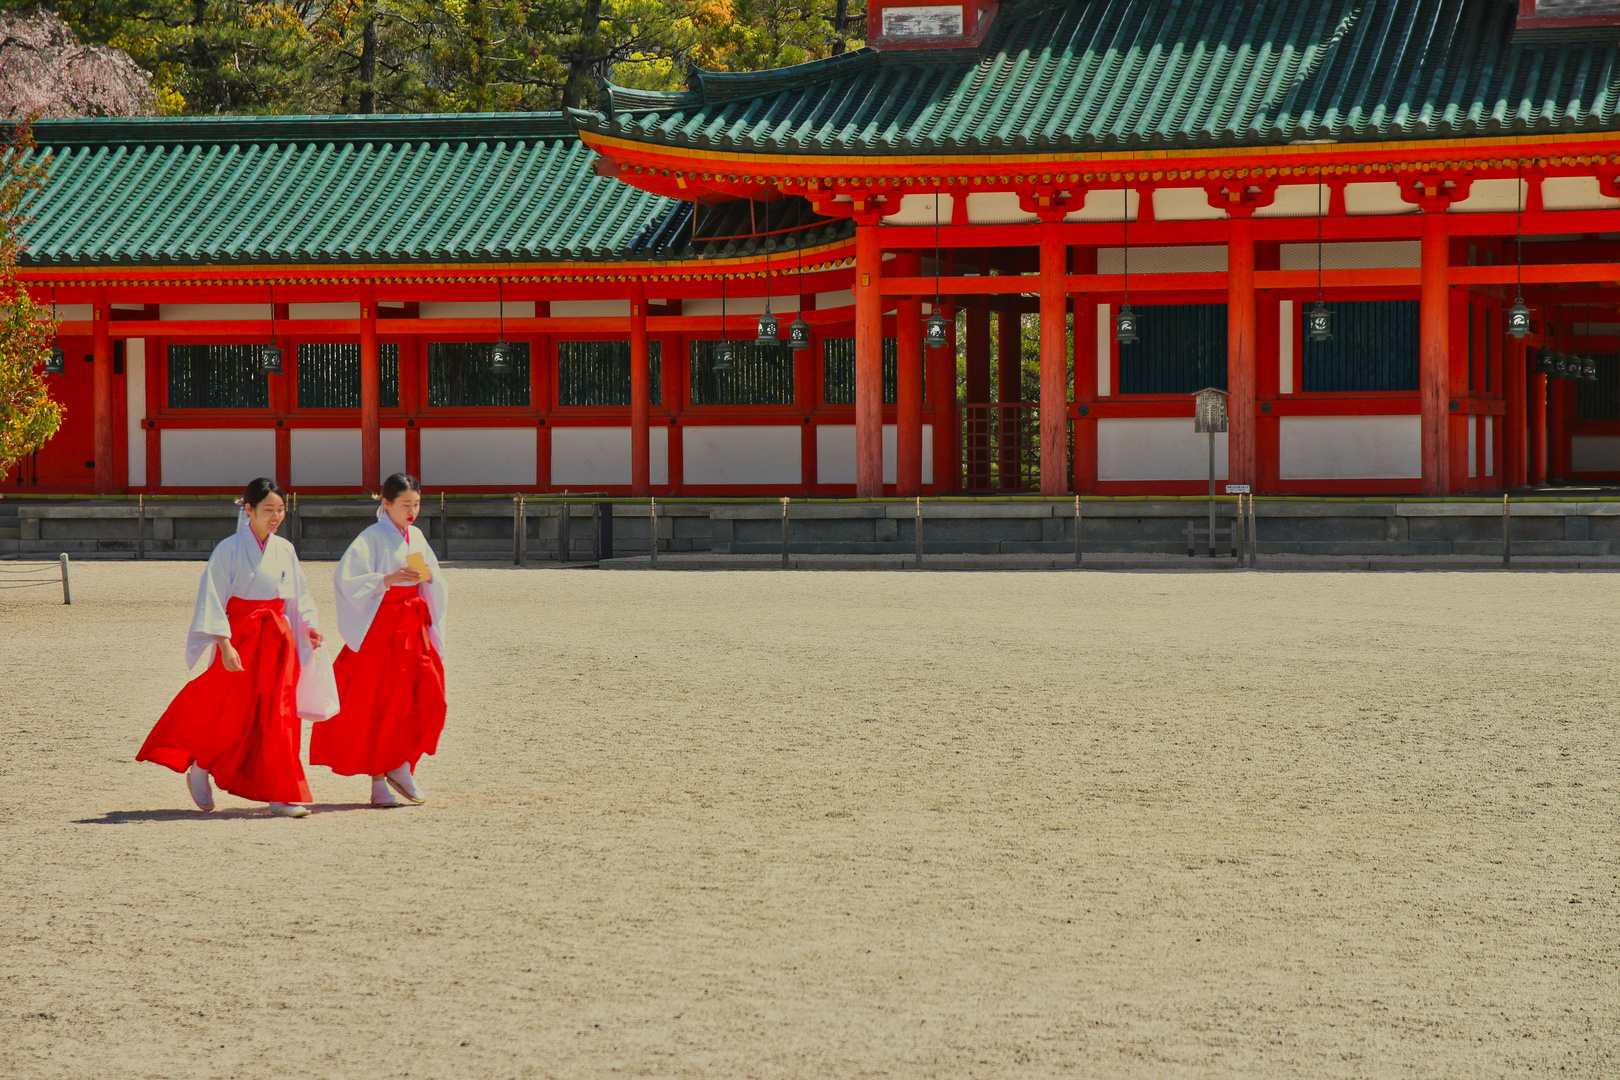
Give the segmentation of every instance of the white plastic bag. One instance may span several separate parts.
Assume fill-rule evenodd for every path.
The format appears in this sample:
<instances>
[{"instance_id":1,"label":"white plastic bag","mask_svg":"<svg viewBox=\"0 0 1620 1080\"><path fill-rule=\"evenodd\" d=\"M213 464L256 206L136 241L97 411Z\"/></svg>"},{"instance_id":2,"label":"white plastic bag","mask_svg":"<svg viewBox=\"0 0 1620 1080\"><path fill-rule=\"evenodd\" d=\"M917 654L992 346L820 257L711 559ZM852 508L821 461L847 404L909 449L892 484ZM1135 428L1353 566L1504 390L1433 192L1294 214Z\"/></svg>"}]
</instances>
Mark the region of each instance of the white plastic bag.
<instances>
[{"instance_id":1,"label":"white plastic bag","mask_svg":"<svg viewBox=\"0 0 1620 1080\"><path fill-rule=\"evenodd\" d=\"M322 647L313 651L309 662L302 667L296 689L296 701L298 714L302 718L319 721L326 720L337 714L340 707L333 666Z\"/></svg>"}]
</instances>

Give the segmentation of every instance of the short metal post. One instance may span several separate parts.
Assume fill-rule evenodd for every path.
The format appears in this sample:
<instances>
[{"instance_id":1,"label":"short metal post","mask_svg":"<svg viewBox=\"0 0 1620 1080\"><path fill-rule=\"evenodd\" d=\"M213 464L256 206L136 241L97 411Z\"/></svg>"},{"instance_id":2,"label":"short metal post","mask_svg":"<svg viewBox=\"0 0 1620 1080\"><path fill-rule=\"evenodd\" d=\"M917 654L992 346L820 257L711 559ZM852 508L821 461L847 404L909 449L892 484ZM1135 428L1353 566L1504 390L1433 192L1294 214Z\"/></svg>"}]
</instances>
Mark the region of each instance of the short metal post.
<instances>
[{"instance_id":1,"label":"short metal post","mask_svg":"<svg viewBox=\"0 0 1620 1080\"><path fill-rule=\"evenodd\" d=\"M571 558L571 524L570 505L564 501L558 504L559 517L558 522L559 563L566 563Z\"/></svg>"},{"instance_id":2,"label":"short metal post","mask_svg":"<svg viewBox=\"0 0 1620 1080\"><path fill-rule=\"evenodd\" d=\"M649 537L650 567L656 570L658 563L658 535L656 501L656 497L649 497Z\"/></svg>"},{"instance_id":3,"label":"short metal post","mask_svg":"<svg viewBox=\"0 0 1620 1080\"><path fill-rule=\"evenodd\" d=\"M520 497L515 494L512 498L512 512L513 546L512 557L514 566L519 565L519 509Z\"/></svg>"},{"instance_id":4,"label":"short metal post","mask_svg":"<svg viewBox=\"0 0 1620 1080\"><path fill-rule=\"evenodd\" d=\"M527 567L527 527L526 496L520 495L518 499L518 536L517 540L518 548L519 566Z\"/></svg>"},{"instance_id":5,"label":"short metal post","mask_svg":"<svg viewBox=\"0 0 1620 1080\"><path fill-rule=\"evenodd\" d=\"M447 513L444 493L441 492L439 517L440 521L441 547L440 558L449 561L449 538Z\"/></svg>"},{"instance_id":6,"label":"short metal post","mask_svg":"<svg viewBox=\"0 0 1620 1080\"><path fill-rule=\"evenodd\" d=\"M1075 498L1074 531L1074 565L1079 568L1082 564L1082 516L1081 497L1077 494Z\"/></svg>"},{"instance_id":7,"label":"short metal post","mask_svg":"<svg viewBox=\"0 0 1620 1080\"><path fill-rule=\"evenodd\" d=\"M70 576L70 561L68 553L63 552L59 558L62 583L64 605L72 606L72 596Z\"/></svg>"},{"instance_id":8,"label":"short metal post","mask_svg":"<svg viewBox=\"0 0 1620 1080\"><path fill-rule=\"evenodd\" d=\"M601 504L593 501L591 505L592 528L592 561L599 563L601 558Z\"/></svg>"},{"instance_id":9,"label":"short metal post","mask_svg":"<svg viewBox=\"0 0 1620 1080\"><path fill-rule=\"evenodd\" d=\"M1187 554L1189 558L1195 557L1195 527L1192 521L1188 521L1185 526L1186 532Z\"/></svg>"},{"instance_id":10,"label":"short metal post","mask_svg":"<svg viewBox=\"0 0 1620 1080\"><path fill-rule=\"evenodd\" d=\"M138 513L136 559L145 559L145 542L146 526L144 504L144 495L138 495Z\"/></svg>"},{"instance_id":11,"label":"short metal post","mask_svg":"<svg viewBox=\"0 0 1620 1080\"><path fill-rule=\"evenodd\" d=\"M781 522L781 569L790 569L789 546L790 531L789 518L789 506L790 500L787 496L780 499L782 509Z\"/></svg>"},{"instance_id":12,"label":"short metal post","mask_svg":"<svg viewBox=\"0 0 1620 1080\"><path fill-rule=\"evenodd\" d=\"M1504 493L1502 507L1502 564L1504 568L1510 567L1511 561L1510 515L1508 494Z\"/></svg>"},{"instance_id":13,"label":"short metal post","mask_svg":"<svg viewBox=\"0 0 1620 1080\"><path fill-rule=\"evenodd\" d=\"M916 500L915 532L916 546L916 569L920 571L923 567L923 511L920 496Z\"/></svg>"}]
</instances>

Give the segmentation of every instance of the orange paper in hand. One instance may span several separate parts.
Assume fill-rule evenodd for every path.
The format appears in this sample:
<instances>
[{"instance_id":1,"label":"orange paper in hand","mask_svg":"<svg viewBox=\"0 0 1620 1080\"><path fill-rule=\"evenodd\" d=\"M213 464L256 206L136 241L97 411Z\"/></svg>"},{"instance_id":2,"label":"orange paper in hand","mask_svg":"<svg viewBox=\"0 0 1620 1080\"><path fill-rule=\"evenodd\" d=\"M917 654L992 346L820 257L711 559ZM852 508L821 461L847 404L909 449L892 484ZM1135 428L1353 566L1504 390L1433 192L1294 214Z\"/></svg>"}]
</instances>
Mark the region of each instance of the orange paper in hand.
<instances>
[{"instance_id":1,"label":"orange paper in hand","mask_svg":"<svg viewBox=\"0 0 1620 1080\"><path fill-rule=\"evenodd\" d=\"M421 553L412 552L407 554L407 566L411 569L416 570L421 576L421 581L424 583L432 581L432 573Z\"/></svg>"}]
</instances>

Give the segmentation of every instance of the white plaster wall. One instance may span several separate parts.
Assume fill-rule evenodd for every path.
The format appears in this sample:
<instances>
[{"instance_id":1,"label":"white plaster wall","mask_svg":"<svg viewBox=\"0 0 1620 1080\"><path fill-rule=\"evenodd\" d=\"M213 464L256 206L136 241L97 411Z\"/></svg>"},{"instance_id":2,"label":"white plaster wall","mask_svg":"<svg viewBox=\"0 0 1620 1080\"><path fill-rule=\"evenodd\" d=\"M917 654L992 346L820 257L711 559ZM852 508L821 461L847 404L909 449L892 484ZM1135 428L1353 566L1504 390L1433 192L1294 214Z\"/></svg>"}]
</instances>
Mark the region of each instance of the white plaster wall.
<instances>
[{"instance_id":1,"label":"white plaster wall","mask_svg":"<svg viewBox=\"0 0 1620 1080\"><path fill-rule=\"evenodd\" d=\"M971 193L966 196L968 217L971 224L1009 224L1035 222L1037 216L1022 209L1016 192L987 192L983 193Z\"/></svg>"},{"instance_id":2,"label":"white plaster wall","mask_svg":"<svg viewBox=\"0 0 1620 1080\"><path fill-rule=\"evenodd\" d=\"M1279 474L1282 479L1409 479L1421 477L1421 422L1417 415L1390 416L1308 416L1280 418Z\"/></svg>"},{"instance_id":3,"label":"white plaster wall","mask_svg":"<svg viewBox=\"0 0 1620 1080\"><path fill-rule=\"evenodd\" d=\"M534 485L537 476L536 429L527 427L510 428L423 428L420 433L422 482L436 486L469 485Z\"/></svg>"},{"instance_id":4,"label":"white plaster wall","mask_svg":"<svg viewBox=\"0 0 1620 1080\"><path fill-rule=\"evenodd\" d=\"M166 304L158 306L159 319L165 321L269 320L271 316L271 304Z\"/></svg>"},{"instance_id":5,"label":"white plaster wall","mask_svg":"<svg viewBox=\"0 0 1620 1080\"><path fill-rule=\"evenodd\" d=\"M1516 179L1491 179L1473 181L1468 198L1452 203L1449 210L1453 212L1489 212L1516 211L1522 204L1521 200L1527 192L1528 184Z\"/></svg>"},{"instance_id":6,"label":"white plaster wall","mask_svg":"<svg viewBox=\"0 0 1620 1080\"><path fill-rule=\"evenodd\" d=\"M1345 186L1346 213L1353 216L1362 215L1389 215L1419 212L1418 207L1403 200L1398 183L1393 182L1379 183L1350 183Z\"/></svg>"},{"instance_id":7,"label":"white plaster wall","mask_svg":"<svg viewBox=\"0 0 1620 1080\"><path fill-rule=\"evenodd\" d=\"M590 300L555 300L551 302L551 316L561 318L614 317L628 318L630 314L630 299ZM511 305L508 304L508 314L511 314Z\"/></svg>"},{"instance_id":8,"label":"white plaster wall","mask_svg":"<svg viewBox=\"0 0 1620 1080\"><path fill-rule=\"evenodd\" d=\"M816 309L822 311L853 306L854 298L852 290L845 290L816 293Z\"/></svg>"},{"instance_id":9,"label":"white plaster wall","mask_svg":"<svg viewBox=\"0 0 1620 1080\"><path fill-rule=\"evenodd\" d=\"M128 482L130 486L144 486L147 482L146 432L144 428L146 412L146 380L144 338L131 338L126 340L125 351Z\"/></svg>"},{"instance_id":10,"label":"white plaster wall","mask_svg":"<svg viewBox=\"0 0 1620 1080\"><path fill-rule=\"evenodd\" d=\"M560 427L552 429L552 484L559 486L626 485L632 482L631 455L631 427ZM668 484L668 427L654 426L649 431L649 483Z\"/></svg>"},{"instance_id":11,"label":"white plaster wall","mask_svg":"<svg viewBox=\"0 0 1620 1080\"><path fill-rule=\"evenodd\" d=\"M1157 220L1218 220L1227 218L1226 211L1211 205L1204 188L1200 187L1157 188L1152 194L1154 215ZM1098 192L1116 211L1116 220L1119 203L1117 192Z\"/></svg>"},{"instance_id":12,"label":"white plaster wall","mask_svg":"<svg viewBox=\"0 0 1620 1080\"><path fill-rule=\"evenodd\" d=\"M1208 480L1208 435L1193 432L1192 417L1180 418L1111 418L1098 420L1098 477L1102 480ZM1217 480L1228 476L1228 436L1223 433L1215 437L1215 469Z\"/></svg>"},{"instance_id":13,"label":"white plaster wall","mask_svg":"<svg viewBox=\"0 0 1620 1080\"><path fill-rule=\"evenodd\" d=\"M1281 185L1276 189L1273 203L1256 209L1254 216L1258 218L1301 217L1315 217L1326 214L1330 205L1331 192L1326 185L1308 184Z\"/></svg>"},{"instance_id":14,"label":"white plaster wall","mask_svg":"<svg viewBox=\"0 0 1620 1080\"><path fill-rule=\"evenodd\" d=\"M350 303L301 303L288 305L289 318L296 320L308 319L329 320L349 320L361 318L361 305L357 302Z\"/></svg>"},{"instance_id":15,"label":"white plaster wall","mask_svg":"<svg viewBox=\"0 0 1620 1080\"><path fill-rule=\"evenodd\" d=\"M290 480L294 488L324 486L358 486L361 482L361 430L357 428L295 428L290 433ZM382 476L395 471L384 469Z\"/></svg>"},{"instance_id":16,"label":"white plaster wall","mask_svg":"<svg viewBox=\"0 0 1620 1080\"><path fill-rule=\"evenodd\" d=\"M816 429L817 482L821 484L853 484L857 482L855 425L820 425ZM890 424L883 427L882 442L883 464L883 483L892 484L897 481L897 425ZM933 425L925 424L922 429L922 483L933 483Z\"/></svg>"},{"instance_id":17,"label":"white plaster wall","mask_svg":"<svg viewBox=\"0 0 1620 1080\"><path fill-rule=\"evenodd\" d=\"M94 308L93 304L62 304L53 306L55 317L60 321L83 321L87 322L93 320ZM8 313L10 308L5 309Z\"/></svg>"},{"instance_id":18,"label":"white plaster wall","mask_svg":"<svg viewBox=\"0 0 1620 1080\"><path fill-rule=\"evenodd\" d=\"M1471 478L1477 477L1478 473L1477 450L1478 424L1478 417L1470 414L1467 418L1467 476Z\"/></svg>"},{"instance_id":19,"label":"white plaster wall","mask_svg":"<svg viewBox=\"0 0 1620 1080\"><path fill-rule=\"evenodd\" d=\"M1500 418L1496 416L1489 416L1485 418L1484 444L1485 457L1484 472L1487 477L1494 476L1494 445L1496 428Z\"/></svg>"},{"instance_id":20,"label":"white plaster wall","mask_svg":"<svg viewBox=\"0 0 1620 1080\"><path fill-rule=\"evenodd\" d=\"M1279 302L1279 392L1285 395L1294 393L1294 348L1295 302L1291 300L1284 300Z\"/></svg>"},{"instance_id":21,"label":"white plaster wall","mask_svg":"<svg viewBox=\"0 0 1620 1080\"><path fill-rule=\"evenodd\" d=\"M1545 210L1605 209L1620 206L1620 200L1602 196L1597 177L1549 177L1542 181L1542 197Z\"/></svg>"},{"instance_id":22,"label":"white plaster wall","mask_svg":"<svg viewBox=\"0 0 1620 1080\"><path fill-rule=\"evenodd\" d=\"M1223 244L1219 245L1132 247L1129 253L1129 270L1131 274L1148 273L1224 272L1228 269L1228 247ZM1121 247L1098 248L1097 260L1098 274L1119 274L1125 272L1125 250Z\"/></svg>"},{"instance_id":23,"label":"white plaster wall","mask_svg":"<svg viewBox=\"0 0 1620 1080\"><path fill-rule=\"evenodd\" d=\"M886 223L894 225L933 225L935 221L935 193L929 192L925 194L910 194L903 196L896 212L886 215L884 219ZM951 194L940 192L938 199L938 220L941 225L950 225L954 206Z\"/></svg>"},{"instance_id":24,"label":"white plaster wall","mask_svg":"<svg viewBox=\"0 0 1620 1080\"><path fill-rule=\"evenodd\" d=\"M407 468L405 442L406 434L404 428L382 428L379 433L379 464L381 476L386 477L396 472L405 472Z\"/></svg>"},{"instance_id":25,"label":"white plaster wall","mask_svg":"<svg viewBox=\"0 0 1620 1080\"><path fill-rule=\"evenodd\" d=\"M221 487L239 491L251 480L259 476L275 476L275 432L271 429L231 430L209 429L167 429L160 432L161 479L163 487Z\"/></svg>"},{"instance_id":26,"label":"white plaster wall","mask_svg":"<svg viewBox=\"0 0 1620 1080\"><path fill-rule=\"evenodd\" d=\"M1620 472L1620 436L1602 435L1577 435L1572 438L1571 467L1574 472Z\"/></svg>"},{"instance_id":27,"label":"white plaster wall","mask_svg":"<svg viewBox=\"0 0 1620 1080\"><path fill-rule=\"evenodd\" d=\"M425 319L497 319L502 314L500 301L485 302L422 302L419 307L419 317ZM509 301L504 303L504 315L508 318L534 318L535 304L529 301Z\"/></svg>"},{"instance_id":28,"label":"white plaster wall","mask_svg":"<svg viewBox=\"0 0 1620 1080\"><path fill-rule=\"evenodd\" d=\"M1088 192L1084 208L1065 215L1065 221L1111 221L1136 220L1141 196L1135 189L1130 189L1122 195L1119 189L1093 189ZM1155 211L1159 204L1155 201Z\"/></svg>"},{"instance_id":29,"label":"white plaster wall","mask_svg":"<svg viewBox=\"0 0 1620 1080\"><path fill-rule=\"evenodd\" d=\"M1329 243L1322 245L1321 256L1323 269L1370 269L1419 267L1421 263L1421 241L1372 241ZM1283 270L1313 270L1317 268L1318 246L1313 243L1280 245L1279 267Z\"/></svg>"},{"instance_id":30,"label":"white plaster wall","mask_svg":"<svg viewBox=\"0 0 1620 1080\"><path fill-rule=\"evenodd\" d=\"M683 482L692 485L762 485L775 484L796 485L802 483L800 425L763 426L686 426L683 435Z\"/></svg>"},{"instance_id":31,"label":"white plaster wall","mask_svg":"<svg viewBox=\"0 0 1620 1080\"><path fill-rule=\"evenodd\" d=\"M765 309L765 298L761 296L740 297L728 295L725 302L725 313L727 317L744 314L761 314ZM718 297L686 299L682 308L683 315L720 316L722 303ZM797 295L771 297L772 312L779 315L786 314L790 319L798 312L799 300Z\"/></svg>"}]
</instances>

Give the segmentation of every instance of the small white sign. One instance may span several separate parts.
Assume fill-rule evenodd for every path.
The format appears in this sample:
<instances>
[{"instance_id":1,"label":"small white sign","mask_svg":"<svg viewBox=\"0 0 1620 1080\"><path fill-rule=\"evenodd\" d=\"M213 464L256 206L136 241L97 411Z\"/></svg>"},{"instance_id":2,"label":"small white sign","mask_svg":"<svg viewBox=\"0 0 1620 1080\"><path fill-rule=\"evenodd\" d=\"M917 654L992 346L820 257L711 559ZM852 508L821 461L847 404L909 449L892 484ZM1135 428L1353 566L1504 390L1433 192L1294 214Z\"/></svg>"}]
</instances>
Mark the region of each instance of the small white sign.
<instances>
[{"instance_id":1,"label":"small white sign","mask_svg":"<svg viewBox=\"0 0 1620 1080\"><path fill-rule=\"evenodd\" d=\"M1250 485L1244 484L1226 484L1225 489L1227 494L1250 494Z\"/></svg>"},{"instance_id":2,"label":"small white sign","mask_svg":"<svg viewBox=\"0 0 1620 1080\"><path fill-rule=\"evenodd\" d=\"M882 12L882 32L884 37L932 37L961 36L963 32L963 8L959 6L911 6L886 8Z\"/></svg>"}]
</instances>

